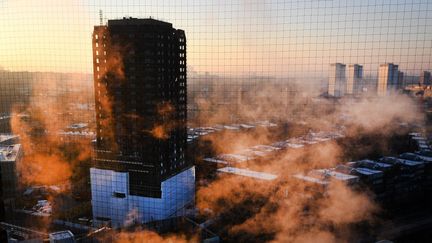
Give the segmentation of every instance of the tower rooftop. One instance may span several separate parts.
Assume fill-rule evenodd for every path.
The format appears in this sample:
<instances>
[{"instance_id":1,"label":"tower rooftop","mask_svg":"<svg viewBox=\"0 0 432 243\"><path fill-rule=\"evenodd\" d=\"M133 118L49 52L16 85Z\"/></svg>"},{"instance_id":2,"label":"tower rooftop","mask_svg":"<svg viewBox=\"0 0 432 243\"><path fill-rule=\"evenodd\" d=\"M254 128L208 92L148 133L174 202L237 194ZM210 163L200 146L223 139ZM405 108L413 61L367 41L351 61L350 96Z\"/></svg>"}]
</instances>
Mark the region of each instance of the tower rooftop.
<instances>
[{"instance_id":1,"label":"tower rooftop","mask_svg":"<svg viewBox=\"0 0 432 243\"><path fill-rule=\"evenodd\" d=\"M129 25L127 26L134 25L144 25L157 26L172 27L172 24L167 22L162 21L150 18L147 18L141 19L129 17L129 18L123 17L125 18L120 19L108 20L108 26L124 26Z\"/></svg>"}]
</instances>

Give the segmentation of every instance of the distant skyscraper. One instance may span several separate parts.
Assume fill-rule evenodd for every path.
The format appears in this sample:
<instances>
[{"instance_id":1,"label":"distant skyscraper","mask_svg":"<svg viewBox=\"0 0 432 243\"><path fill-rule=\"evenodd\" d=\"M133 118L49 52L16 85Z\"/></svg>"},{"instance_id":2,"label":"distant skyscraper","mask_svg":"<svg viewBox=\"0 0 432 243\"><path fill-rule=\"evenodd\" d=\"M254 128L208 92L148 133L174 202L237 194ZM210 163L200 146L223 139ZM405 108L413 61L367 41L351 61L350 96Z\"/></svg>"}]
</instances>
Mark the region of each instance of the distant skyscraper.
<instances>
[{"instance_id":1,"label":"distant skyscraper","mask_svg":"<svg viewBox=\"0 0 432 243\"><path fill-rule=\"evenodd\" d=\"M360 90L361 83L363 76L363 66L358 64L350 64L348 68L348 73L347 88L346 93L349 94L355 94L359 92Z\"/></svg>"},{"instance_id":2,"label":"distant skyscraper","mask_svg":"<svg viewBox=\"0 0 432 243\"><path fill-rule=\"evenodd\" d=\"M400 71L398 71L398 89L402 89L406 86L404 78L404 72Z\"/></svg>"},{"instance_id":3,"label":"distant skyscraper","mask_svg":"<svg viewBox=\"0 0 432 243\"><path fill-rule=\"evenodd\" d=\"M379 68L378 82L377 85L377 94L380 96L384 96L388 94L389 92L394 91L397 89L398 83L398 65L396 65L392 63L388 63L384 64L381 64Z\"/></svg>"},{"instance_id":4,"label":"distant skyscraper","mask_svg":"<svg viewBox=\"0 0 432 243\"><path fill-rule=\"evenodd\" d=\"M111 222L113 227L120 227L132 222L145 222L163 219L178 215L183 207L194 200L195 182L195 168L186 160L186 141L187 135L186 118L186 37L183 30L174 29L170 23L149 19L124 18L117 20L109 20L107 26L95 26L93 36L94 77L97 131L97 138L95 146L94 166L91 170L92 202L94 223Z\"/></svg>"},{"instance_id":5,"label":"distant skyscraper","mask_svg":"<svg viewBox=\"0 0 432 243\"><path fill-rule=\"evenodd\" d=\"M422 85L431 85L431 73L427 71L422 71L420 75L419 82Z\"/></svg>"},{"instance_id":6,"label":"distant skyscraper","mask_svg":"<svg viewBox=\"0 0 432 243\"><path fill-rule=\"evenodd\" d=\"M328 91L328 95L336 97L341 97L345 94L346 88L346 77L345 72L346 66L345 64L337 63L333 63L335 64L330 64L329 73Z\"/></svg>"}]
</instances>

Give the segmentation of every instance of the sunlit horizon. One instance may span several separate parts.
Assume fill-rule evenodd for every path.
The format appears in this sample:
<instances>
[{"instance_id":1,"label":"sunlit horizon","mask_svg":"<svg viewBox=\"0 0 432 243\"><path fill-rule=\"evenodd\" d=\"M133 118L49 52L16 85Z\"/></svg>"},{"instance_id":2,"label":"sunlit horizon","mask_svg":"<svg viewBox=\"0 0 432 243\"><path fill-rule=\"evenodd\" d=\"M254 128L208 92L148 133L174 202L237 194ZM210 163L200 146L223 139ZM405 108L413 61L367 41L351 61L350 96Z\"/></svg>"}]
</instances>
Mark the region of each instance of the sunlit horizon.
<instances>
[{"instance_id":1,"label":"sunlit horizon","mask_svg":"<svg viewBox=\"0 0 432 243\"><path fill-rule=\"evenodd\" d=\"M431 21L432 3L427 1L405 2L373 1L343 1L336 6L332 1L293 1L281 2L239 1L218 4L214 2L191 0L179 2L172 1L155 4L151 1L138 2L134 1L125 1L121 3L109 0L103 1L61 1L45 0L41 1L2 1L0 13L0 67L12 71L34 71L53 72L92 73L91 34L94 26L100 23L99 11L102 10L104 24L110 19L127 17L146 18L150 17L173 23L174 27L185 30L188 42L188 72L203 73L207 72L218 75L249 76L247 75L304 78L321 78L327 76L328 64L338 62L349 64L357 63L364 65L365 75L376 76L379 64L387 62L397 63L408 75L417 75L422 70L431 70L432 42L432 26L427 23ZM410 12L405 11L406 6L410 6Z\"/></svg>"}]
</instances>

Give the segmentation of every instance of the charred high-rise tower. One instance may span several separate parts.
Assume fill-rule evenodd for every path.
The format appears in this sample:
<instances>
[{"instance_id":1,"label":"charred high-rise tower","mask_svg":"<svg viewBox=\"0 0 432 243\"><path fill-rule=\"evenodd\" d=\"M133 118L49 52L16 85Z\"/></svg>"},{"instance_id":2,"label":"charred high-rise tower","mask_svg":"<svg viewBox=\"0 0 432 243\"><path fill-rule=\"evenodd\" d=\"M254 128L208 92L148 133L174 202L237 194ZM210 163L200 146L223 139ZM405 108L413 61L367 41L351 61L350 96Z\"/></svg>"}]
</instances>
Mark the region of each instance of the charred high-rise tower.
<instances>
[{"instance_id":1,"label":"charred high-rise tower","mask_svg":"<svg viewBox=\"0 0 432 243\"><path fill-rule=\"evenodd\" d=\"M186 38L183 30L174 29L170 23L149 19L124 18L117 20L109 20L107 26L95 26L93 36L93 50L97 137L95 147L94 166L91 170L93 211L96 222L109 221L115 226L122 226L129 220L127 215L132 211L137 212L133 221L143 222L167 218L174 215L194 198L194 169L186 158L186 139L187 135L186 120Z\"/></svg>"}]
</instances>

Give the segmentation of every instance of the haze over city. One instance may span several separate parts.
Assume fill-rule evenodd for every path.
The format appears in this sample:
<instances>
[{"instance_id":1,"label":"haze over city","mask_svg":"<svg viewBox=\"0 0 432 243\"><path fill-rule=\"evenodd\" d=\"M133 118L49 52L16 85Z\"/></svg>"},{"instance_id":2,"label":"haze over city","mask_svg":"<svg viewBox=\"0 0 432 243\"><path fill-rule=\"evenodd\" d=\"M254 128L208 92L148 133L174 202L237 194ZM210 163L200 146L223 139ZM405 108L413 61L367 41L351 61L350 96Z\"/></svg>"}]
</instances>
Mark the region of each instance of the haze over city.
<instances>
[{"instance_id":1,"label":"haze over city","mask_svg":"<svg viewBox=\"0 0 432 243\"><path fill-rule=\"evenodd\" d=\"M358 1L346 0L265 0L212 1L196 0L143 1L131 0L53 1L3 0L0 4L0 242L372 242L431 242L432 215L430 209L432 185L432 75L432 2L425 0L401 1L377 0Z\"/></svg>"}]
</instances>

